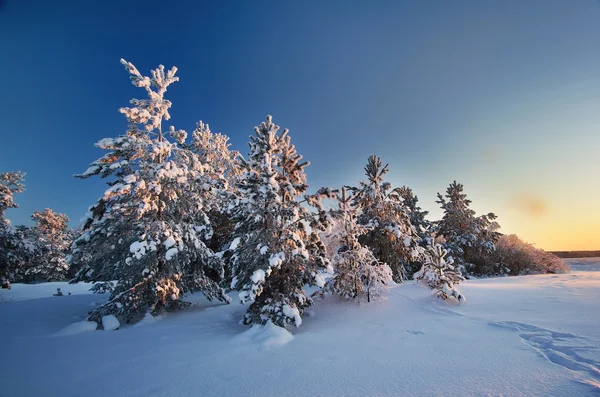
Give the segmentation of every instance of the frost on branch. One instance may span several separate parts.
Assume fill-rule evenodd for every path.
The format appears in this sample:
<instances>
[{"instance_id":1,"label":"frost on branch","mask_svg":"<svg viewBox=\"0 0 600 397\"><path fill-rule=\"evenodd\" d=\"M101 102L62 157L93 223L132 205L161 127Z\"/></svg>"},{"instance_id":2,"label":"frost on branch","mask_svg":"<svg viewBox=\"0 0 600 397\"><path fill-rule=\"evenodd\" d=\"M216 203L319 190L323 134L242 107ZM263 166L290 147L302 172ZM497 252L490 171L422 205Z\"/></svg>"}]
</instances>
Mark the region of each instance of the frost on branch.
<instances>
[{"instance_id":1,"label":"frost on branch","mask_svg":"<svg viewBox=\"0 0 600 397\"><path fill-rule=\"evenodd\" d=\"M445 300L455 298L459 303L463 303L467 300L456 288L460 282L464 280L460 272L456 270L452 264L452 260L445 260L447 252L441 245L435 244L428 249L427 254L428 258L419 272L414 274L414 279L418 282L425 283L432 289L436 291L436 295Z\"/></svg>"}]
</instances>

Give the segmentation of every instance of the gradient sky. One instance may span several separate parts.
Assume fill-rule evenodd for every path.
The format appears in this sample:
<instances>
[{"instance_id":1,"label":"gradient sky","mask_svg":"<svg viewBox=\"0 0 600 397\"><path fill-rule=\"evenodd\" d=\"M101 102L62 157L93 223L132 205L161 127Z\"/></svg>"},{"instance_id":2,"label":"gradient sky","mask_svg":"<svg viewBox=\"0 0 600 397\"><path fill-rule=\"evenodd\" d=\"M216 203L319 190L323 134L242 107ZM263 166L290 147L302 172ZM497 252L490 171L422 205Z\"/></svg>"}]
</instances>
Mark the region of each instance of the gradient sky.
<instances>
[{"instance_id":1,"label":"gradient sky","mask_svg":"<svg viewBox=\"0 0 600 397\"><path fill-rule=\"evenodd\" d=\"M377 154L390 164L390 182L412 187L435 220L441 215L434 198L453 180L462 182L476 212L496 212L504 233L515 233L540 247L553 250L600 249L600 7L598 1L346 1L143 1L64 1L0 0L0 135L0 172L19 170L26 172L27 191L16 198L21 207L6 214L14 224L28 223L32 211L49 207L69 215L74 226L105 189L103 179L77 180L71 174L82 172L103 153L92 145L101 138L118 136L126 130L126 120L117 110L145 92L132 86L118 59L125 58L146 74L159 64L178 67L181 81L172 86L167 95L173 103L171 123L190 132L198 119L209 123L213 131L229 134L234 148L246 153L248 135L270 113L277 124L287 128L300 153L313 164L307 170L311 187L355 184L361 179L368 155Z\"/></svg>"}]
</instances>

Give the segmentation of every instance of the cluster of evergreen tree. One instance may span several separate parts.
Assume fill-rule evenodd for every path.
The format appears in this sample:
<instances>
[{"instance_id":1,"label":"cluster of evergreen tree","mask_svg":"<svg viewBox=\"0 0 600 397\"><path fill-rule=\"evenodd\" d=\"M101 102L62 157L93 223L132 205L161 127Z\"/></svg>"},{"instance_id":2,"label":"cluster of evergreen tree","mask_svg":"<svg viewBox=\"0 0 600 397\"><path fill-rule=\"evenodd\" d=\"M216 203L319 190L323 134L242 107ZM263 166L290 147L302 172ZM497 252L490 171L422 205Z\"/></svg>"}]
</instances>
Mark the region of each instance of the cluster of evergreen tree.
<instances>
[{"instance_id":1,"label":"cluster of evergreen tree","mask_svg":"<svg viewBox=\"0 0 600 397\"><path fill-rule=\"evenodd\" d=\"M34 213L35 227L12 227L4 218L4 210L16 207L12 197L23 190L22 173L0 174L0 259L3 272L15 279L60 280L76 270L72 282L94 282L94 291L111 293L108 302L90 313L89 319L101 324L104 317L112 314L126 321L186 306L184 294L201 291L208 299L230 303L229 293L235 291L240 302L250 304L242 321L247 324L301 325L303 312L314 302L306 286L318 287L318 295L334 294L345 299L370 301L384 298L390 284L414 278L429 285L441 298L465 300L455 287L468 274L499 274L499 267L488 260L499 235L494 213L477 217L459 183L450 184L445 196L437 195L445 215L440 222L430 222L418 203L418 198L409 187L394 187L385 178L390 168L376 156L369 157L365 170L366 180L356 187L345 186L340 189L323 188L310 195L305 169L309 165L295 149L287 129L281 130L269 115L254 131L246 158L231 150L227 136L212 133L208 125L200 121L190 136L183 130L162 126L170 117L171 102L165 98L168 87L178 80L176 67L168 70L161 66L145 77L131 63L121 60L136 87L144 89L148 98L131 100L131 106L119 109L129 123L125 134L100 140L95 146L107 151L78 178L105 177L109 187L90 209L80 231L75 234L67 228L68 217L49 210ZM326 199L337 203L331 209Z\"/></svg>"},{"instance_id":2,"label":"cluster of evergreen tree","mask_svg":"<svg viewBox=\"0 0 600 397\"><path fill-rule=\"evenodd\" d=\"M14 195L24 191L24 174L20 172L8 172L0 174L0 276L7 280L19 282L33 282L66 280L70 276L67 258L73 238L73 233L68 226L69 219L66 215L55 212L48 208L43 211L37 211L32 214L32 219L35 223L33 227L13 226L5 216L5 210L19 207L14 200Z\"/></svg>"}]
</instances>

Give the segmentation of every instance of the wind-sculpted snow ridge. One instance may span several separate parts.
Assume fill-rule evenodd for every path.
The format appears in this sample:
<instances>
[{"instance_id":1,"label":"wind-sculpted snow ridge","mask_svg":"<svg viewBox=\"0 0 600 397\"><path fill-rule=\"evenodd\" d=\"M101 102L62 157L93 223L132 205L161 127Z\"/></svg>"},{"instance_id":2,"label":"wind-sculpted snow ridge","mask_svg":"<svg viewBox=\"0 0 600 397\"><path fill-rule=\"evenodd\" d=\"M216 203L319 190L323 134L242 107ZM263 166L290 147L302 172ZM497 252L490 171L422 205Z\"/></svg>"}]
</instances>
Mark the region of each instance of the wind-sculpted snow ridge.
<instances>
[{"instance_id":1,"label":"wind-sculpted snow ridge","mask_svg":"<svg viewBox=\"0 0 600 397\"><path fill-rule=\"evenodd\" d=\"M524 343L536 349L541 356L553 363L576 373L581 382L593 386L600 392L600 362L582 356L579 352L599 352L600 341L590 339L568 333L553 331L528 324L514 321L502 321L500 322L490 322L490 326L512 329L519 332L519 336Z\"/></svg>"}]
</instances>

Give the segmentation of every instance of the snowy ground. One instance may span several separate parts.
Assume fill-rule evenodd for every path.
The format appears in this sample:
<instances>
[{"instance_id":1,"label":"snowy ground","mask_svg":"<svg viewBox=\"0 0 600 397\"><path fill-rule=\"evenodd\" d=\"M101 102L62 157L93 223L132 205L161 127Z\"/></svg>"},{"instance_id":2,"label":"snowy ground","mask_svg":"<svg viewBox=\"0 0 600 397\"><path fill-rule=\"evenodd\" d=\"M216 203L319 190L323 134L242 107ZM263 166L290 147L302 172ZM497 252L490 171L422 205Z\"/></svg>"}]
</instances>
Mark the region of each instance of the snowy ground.
<instances>
[{"instance_id":1,"label":"snowy ground","mask_svg":"<svg viewBox=\"0 0 600 397\"><path fill-rule=\"evenodd\" d=\"M576 258L572 259L563 259L570 267L574 271L600 271L600 258Z\"/></svg>"},{"instance_id":2,"label":"snowy ground","mask_svg":"<svg viewBox=\"0 0 600 397\"><path fill-rule=\"evenodd\" d=\"M277 327L247 329L237 323L245 309L240 305L211 305L205 302L185 312L150 320L115 331L86 332L70 335L82 327L69 325L84 319L86 312L106 297L88 294L86 285L71 286L63 283L15 285L12 291L2 291L0 308L2 351L0 397L32 396L57 397L154 396L177 397L200 396L485 396L599 396L600 390L600 271L582 271L586 268L600 268L600 258L578 267L572 274L515 277L467 281L462 288L468 302L462 306L447 304L430 296L430 291L418 285L407 284L392 289L389 301L365 305L347 304L321 300L304 319L304 324L290 334ZM51 297L58 286L73 296Z\"/></svg>"}]
</instances>

